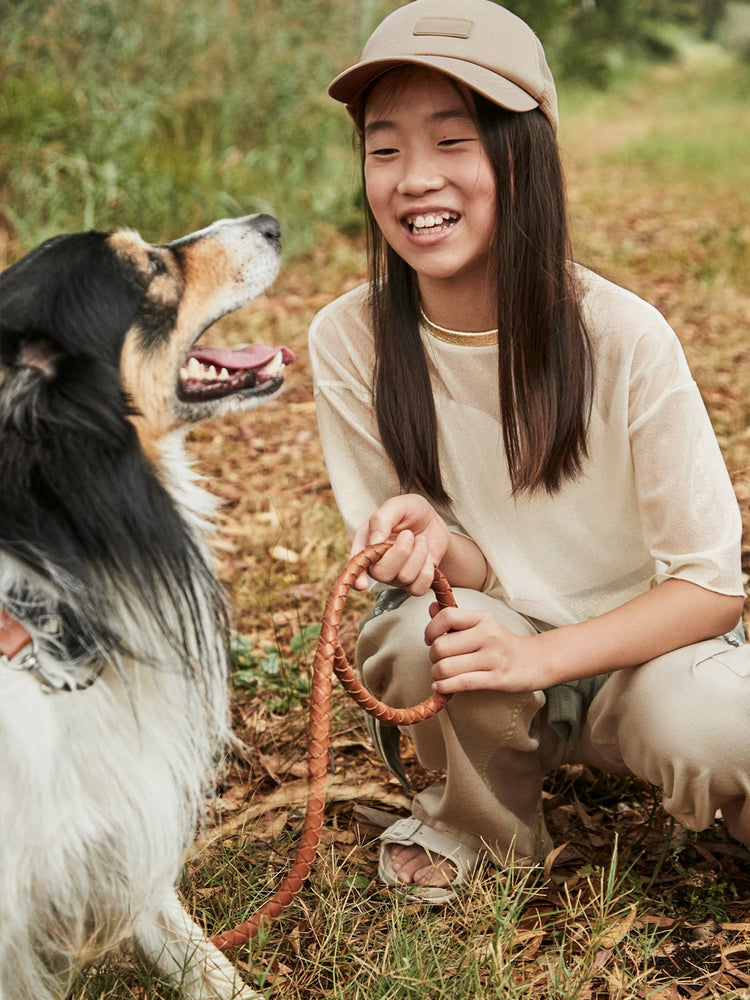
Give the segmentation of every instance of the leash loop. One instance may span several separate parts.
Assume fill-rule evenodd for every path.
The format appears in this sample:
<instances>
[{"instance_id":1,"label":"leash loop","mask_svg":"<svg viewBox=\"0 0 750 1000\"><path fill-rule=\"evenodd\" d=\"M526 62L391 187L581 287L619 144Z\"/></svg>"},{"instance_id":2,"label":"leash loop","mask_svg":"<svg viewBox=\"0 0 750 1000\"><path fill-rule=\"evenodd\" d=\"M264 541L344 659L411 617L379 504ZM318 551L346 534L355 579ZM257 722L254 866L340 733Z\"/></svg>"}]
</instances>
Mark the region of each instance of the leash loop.
<instances>
[{"instance_id":1,"label":"leash loop","mask_svg":"<svg viewBox=\"0 0 750 1000\"><path fill-rule=\"evenodd\" d=\"M340 621L347 596L358 576L384 555L392 543L384 542L366 548L349 560L331 589L324 611L320 634L313 663L313 673L310 696L310 716L308 740L308 801L298 849L286 878L274 896L246 921L212 939L214 945L223 951L236 948L256 936L260 927L268 924L284 910L297 894L312 868L319 844L325 809L330 723L330 706L333 672L337 675L344 689L364 711L395 726L412 725L432 717L443 708L451 696L434 693L426 700L410 708L396 709L380 701L364 688L346 658L338 637ZM441 608L457 606L450 587L441 571L436 566L432 589Z\"/></svg>"}]
</instances>

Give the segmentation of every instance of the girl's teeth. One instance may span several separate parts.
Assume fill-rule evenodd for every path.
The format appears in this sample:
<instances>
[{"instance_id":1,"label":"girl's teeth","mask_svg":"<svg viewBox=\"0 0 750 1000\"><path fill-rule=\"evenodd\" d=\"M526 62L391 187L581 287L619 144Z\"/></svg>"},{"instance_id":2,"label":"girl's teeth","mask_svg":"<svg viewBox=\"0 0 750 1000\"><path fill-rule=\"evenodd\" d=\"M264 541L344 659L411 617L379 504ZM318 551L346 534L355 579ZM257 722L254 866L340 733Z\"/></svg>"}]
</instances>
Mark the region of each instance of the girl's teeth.
<instances>
[{"instance_id":1,"label":"girl's teeth","mask_svg":"<svg viewBox=\"0 0 750 1000\"><path fill-rule=\"evenodd\" d=\"M436 228L455 217L451 213L443 212L444 213L421 215L416 216L412 223L412 229L416 231Z\"/></svg>"}]
</instances>

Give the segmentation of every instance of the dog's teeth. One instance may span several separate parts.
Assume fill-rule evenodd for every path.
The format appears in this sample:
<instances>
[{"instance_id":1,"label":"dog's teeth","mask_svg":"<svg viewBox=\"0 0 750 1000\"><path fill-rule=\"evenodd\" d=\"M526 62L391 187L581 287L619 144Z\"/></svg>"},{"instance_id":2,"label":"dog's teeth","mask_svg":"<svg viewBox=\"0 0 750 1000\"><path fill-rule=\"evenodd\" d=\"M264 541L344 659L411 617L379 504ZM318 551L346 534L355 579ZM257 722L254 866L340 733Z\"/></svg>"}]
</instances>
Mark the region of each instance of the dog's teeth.
<instances>
[{"instance_id":1,"label":"dog's teeth","mask_svg":"<svg viewBox=\"0 0 750 1000\"><path fill-rule=\"evenodd\" d=\"M284 365L282 352L279 350L269 362L261 369L261 374L271 376L276 374L283 369Z\"/></svg>"},{"instance_id":2,"label":"dog's teeth","mask_svg":"<svg viewBox=\"0 0 750 1000\"><path fill-rule=\"evenodd\" d=\"M185 380L189 379L190 375L187 367L181 367L179 373L181 379Z\"/></svg>"},{"instance_id":3,"label":"dog's teeth","mask_svg":"<svg viewBox=\"0 0 750 1000\"><path fill-rule=\"evenodd\" d=\"M212 380L217 380L217 373L216 369L213 365L208 368L208 378Z\"/></svg>"},{"instance_id":4,"label":"dog's teeth","mask_svg":"<svg viewBox=\"0 0 750 1000\"><path fill-rule=\"evenodd\" d=\"M203 366L198 359L194 357L190 357L187 367L190 377L196 378L197 377L202 377L204 371Z\"/></svg>"}]
</instances>

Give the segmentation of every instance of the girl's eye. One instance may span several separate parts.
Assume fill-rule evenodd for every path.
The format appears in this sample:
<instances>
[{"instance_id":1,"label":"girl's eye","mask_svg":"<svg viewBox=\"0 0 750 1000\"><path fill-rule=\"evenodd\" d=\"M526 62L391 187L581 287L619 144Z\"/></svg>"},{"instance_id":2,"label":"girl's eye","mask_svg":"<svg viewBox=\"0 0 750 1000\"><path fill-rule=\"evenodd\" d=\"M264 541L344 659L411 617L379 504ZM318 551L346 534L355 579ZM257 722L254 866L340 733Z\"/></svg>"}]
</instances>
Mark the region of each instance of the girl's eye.
<instances>
[{"instance_id":1,"label":"girl's eye","mask_svg":"<svg viewBox=\"0 0 750 1000\"><path fill-rule=\"evenodd\" d=\"M472 139L467 137L465 138L461 138L443 139L437 144L444 147L451 147L459 145L463 143L467 143L472 141Z\"/></svg>"},{"instance_id":2,"label":"girl's eye","mask_svg":"<svg viewBox=\"0 0 750 1000\"><path fill-rule=\"evenodd\" d=\"M385 157L393 155L399 151L395 148L385 147L371 150L368 155L372 156L381 157Z\"/></svg>"}]
</instances>

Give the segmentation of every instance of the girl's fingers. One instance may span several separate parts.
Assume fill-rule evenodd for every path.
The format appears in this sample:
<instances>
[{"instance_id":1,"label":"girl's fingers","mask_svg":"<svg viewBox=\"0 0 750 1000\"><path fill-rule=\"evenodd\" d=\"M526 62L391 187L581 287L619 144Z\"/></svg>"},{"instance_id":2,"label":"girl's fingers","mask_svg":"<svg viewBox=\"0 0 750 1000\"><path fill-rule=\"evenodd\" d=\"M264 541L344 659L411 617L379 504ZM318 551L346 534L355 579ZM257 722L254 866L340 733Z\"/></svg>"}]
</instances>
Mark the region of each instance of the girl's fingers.
<instances>
[{"instance_id":1,"label":"girl's fingers","mask_svg":"<svg viewBox=\"0 0 750 1000\"><path fill-rule=\"evenodd\" d=\"M380 582L388 583L394 580L412 551L413 545L413 534L408 531L403 531L394 538L390 549L376 562L372 564L369 571L371 576Z\"/></svg>"},{"instance_id":2,"label":"girl's fingers","mask_svg":"<svg viewBox=\"0 0 750 1000\"><path fill-rule=\"evenodd\" d=\"M446 531L444 523L424 498L416 495L404 495L387 500L354 532L350 552L350 557L370 546L389 539L393 544L381 559L356 578L353 585L357 590L365 590L369 584L368 576L377 581L403 587L416 595L424 594L431 588L434 577L434 566L442 549L432 536L437 535L440 542L439 527ZM435 542L436 554L431 557L429 546Z\"/></svg>"},{"instance_id":3,"label":"girl's fingers","mask_svg":"<svg viewBox=\"0 0 750 1000\"><path fill-rule=\"evenodd\" d=\"M442 679L463 672L490 669L490 655L481 642L481 638L476 635L476 630L468 630L463 632L443 636L430 647L430 659L433 665L432 672L434 679Z\"/></svg>"},{"instance_id":4,"label":"girl's fingers","mask_svg":"<svg viewBox=\"0 0 750 1000\"><path fill-rule=\"evenodd\" d=\"M386 536L380 531L371 527L371 522L367 521L358 528L353 536L350 548L350 558L372 545L384 540Z\"/></svg>"},{"instance_id":5,"label":"girl's fingers","mask_svg":"<svg viewBox=\"0 0 750 1000\"><path fill-rule=\"evenodd\" d=\"M357 528L353 536L350 548L349 558L351 558L370 546L383 541L387 538L388 534L381 525L377 513ZM370 578L367 571L362 571L352 584L355 590L364 591L368 589Z\"/></svg>"},{"instance_id":6,"label":"girl's fingers","mask_svg":"<svg viewBox=\"0 0 750 1000\"><path fill-rule=\"evenodd\" d=\"M391 548L370 570L371 576L380 582L391 583L408 589L415 594L426 593L430 586L434 575L434 568L425 540L419 536L415 536L411 531L405 530L398 534Z\"/></svg>"},{"instance_id":7,"label":"girl's fingers","mask_svg":"<svg viewBox=\"0 0 750 1000\"><path fill-rule=\"evenodd\" d=\"M467 691L488 690L487 680L488 676L485 671L467 671L445 679L434 680L432 687L434 691L443 695L454 694Z\"/></svg>"},{"instance_id":8,"label":"girl's fingers","mask_svg":"<svg viewBox=\"0 0 750 1000\"><path fill-rule=\"evenodd\" d=\"M481 622L485 612L454 607L440 609L439 603L435 602L430 607L431 620L425 630L425 640L428 645L433 645L438 638L449 633L459 633L476 626Z\"/></svg>"},{"instance_id":9,"label":"girl's fingers","mask_svg":"<svg viewBox=\"0 0 750 1000\"><path fill-rule=\"evenodd\" d=\"M471 673L484 674L489 665L485 659L474 650L466 653L457 653L434 661L431 672L434 681L447 680L462 674Z\"/></svg>"}]
</instances>

